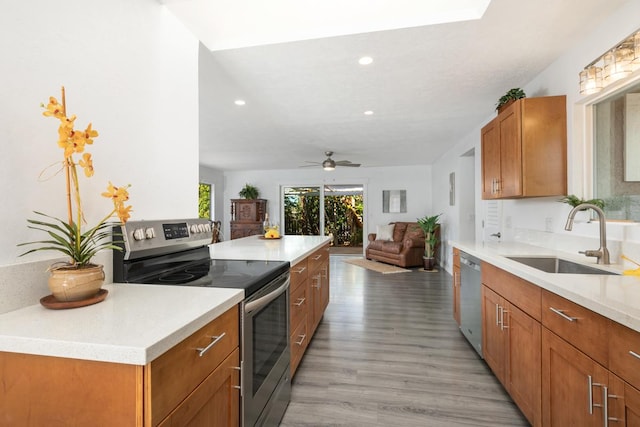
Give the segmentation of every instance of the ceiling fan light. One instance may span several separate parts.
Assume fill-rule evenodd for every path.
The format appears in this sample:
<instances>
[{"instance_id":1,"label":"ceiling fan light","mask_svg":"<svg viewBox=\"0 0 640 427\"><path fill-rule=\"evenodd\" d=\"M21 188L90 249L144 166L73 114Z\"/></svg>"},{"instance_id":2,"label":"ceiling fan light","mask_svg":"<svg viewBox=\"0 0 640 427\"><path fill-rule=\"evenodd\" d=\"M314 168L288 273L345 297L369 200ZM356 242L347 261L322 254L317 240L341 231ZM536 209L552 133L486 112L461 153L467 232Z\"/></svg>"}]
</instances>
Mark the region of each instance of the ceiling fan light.
<instances>
[{"instance_id":1,"label":"ceiling fan light","mask_svg":"<svg viewBox=\"0 0 640 427\"><path fill-rule=\"evenodd\" d=\"M325 159L327 160L323 161L322 166L325 171L333 171L335 168L335 163L334 161L330 159Z\"/></svg>"}]
</instances>

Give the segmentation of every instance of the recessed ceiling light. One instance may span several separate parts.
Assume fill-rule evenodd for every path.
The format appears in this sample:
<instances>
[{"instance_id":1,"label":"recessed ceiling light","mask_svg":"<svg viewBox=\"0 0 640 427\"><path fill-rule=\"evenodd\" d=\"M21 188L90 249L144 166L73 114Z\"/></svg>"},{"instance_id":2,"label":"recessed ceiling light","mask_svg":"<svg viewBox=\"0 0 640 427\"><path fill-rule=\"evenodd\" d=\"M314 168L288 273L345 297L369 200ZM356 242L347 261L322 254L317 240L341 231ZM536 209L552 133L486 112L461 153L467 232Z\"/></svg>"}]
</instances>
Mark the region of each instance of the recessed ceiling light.
<instances>
[{"instance_id":1,"label":"recessed ceiling light","mask_svg":"<svg viewBox=\"0 0 640 427\"><path fill-rule=\"evenodd\" d=\"M360 65L368 65L372 63L373 62L373 58L369 56L362 56L358 61Z\"/></svg>"},{"instance_id":2,"label":"recessed ceiling light","mask_svg":"<svg viewBox=\"0 0 640 427\"><path fill-rule=\"evenodd\" d=\"M375 113L371 110L368 110L363 113L366 115L372 115Z\"/></svg>"},{"instance_id":3,"label":"recessed ceiling light","mask_svg":"<svg viewBox=\"0 0 640 427\"><path fill-rule=\"evenodd\" d=\"M234 101L234 104L238 106L243 106L247 103L245 101L241 99L238 99Z\"/></svg>"}]
</instances>

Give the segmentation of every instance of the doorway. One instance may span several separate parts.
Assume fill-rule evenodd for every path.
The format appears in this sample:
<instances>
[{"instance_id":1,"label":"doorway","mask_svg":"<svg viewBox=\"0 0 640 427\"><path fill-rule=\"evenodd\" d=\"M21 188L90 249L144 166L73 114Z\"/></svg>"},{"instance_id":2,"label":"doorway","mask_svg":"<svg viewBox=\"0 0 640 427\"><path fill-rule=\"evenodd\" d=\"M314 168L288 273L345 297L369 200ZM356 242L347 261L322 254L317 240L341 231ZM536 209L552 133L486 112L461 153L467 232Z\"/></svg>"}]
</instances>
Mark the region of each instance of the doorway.
<instances>
[{"instance_id":1,"label":"doorway","mask_svg":"<svg viewBox=\"0 0 640 427\"><path fill-rule=\"evenodd\" d=\"M339 252L361 253L363 245L364 189L362 184L325 184L327 185L297 186L282 186L284 228L285 235L321 235L332 236L332 248Z\"/></svg>"}]
</instances>

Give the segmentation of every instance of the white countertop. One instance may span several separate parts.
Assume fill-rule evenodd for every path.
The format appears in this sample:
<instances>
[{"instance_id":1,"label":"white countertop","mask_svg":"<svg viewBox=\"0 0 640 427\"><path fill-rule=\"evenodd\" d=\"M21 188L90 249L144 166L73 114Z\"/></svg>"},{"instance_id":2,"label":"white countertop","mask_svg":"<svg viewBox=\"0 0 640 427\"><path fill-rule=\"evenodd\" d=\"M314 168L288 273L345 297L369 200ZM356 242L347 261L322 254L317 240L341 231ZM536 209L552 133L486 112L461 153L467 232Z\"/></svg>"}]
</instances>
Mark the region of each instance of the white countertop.
<instances>
[{"instance_id":1,"label":"white countertop","mask_svg":"<svg viewBox=\"0 0 640 427\"><path fill-rule=\"evenodd\" d=\"M331 238L327 236L303 236L291 235L284 236L280 239L264 239L257 235L243 238L211 244L210 249L211 259L244 260L267 260L288 261L293 265L307 256L324 244L330 242Z\"/></svg>"},{"instance_id":2,"label":"white countertop","mask_svg":"<svg viewBox=\"0 0 640 427\"><path fill-rule=\"evenodd\" d=\"M519 243L477 243L451 242L451 245L465 252L565 298L628 327L640 332L640 277L634 276L599 275L579 274L562 274L546 273L513 260L506 258L506 256L536 256L551 255L583 264L620 273L624 270L621 264L606 266L596 264L595 258L591 258Z\"/></svg>"},{"instance_id":3,"label":"white countertop","mask_svg":"<svg viewBox=\"0 0 640 427\"><path fill-rule=\"evenodd\" d=\"M0 315L0 351L62 357L139 365L145 365L153 360L223 313L244 298L244 291L239 289L228 289L159 285L125 284L109 284L104 286L109 292L105 301L90 306L65 310L50 310L38 304L29 306ZM267 240L253 236L210 245L211 259L269 260L289 261L292 265L301 260L331 239L325 236L285 236L281 239Z\"/></svg>"},{"instance_id":4,"label":"white countertop","mask_svg":"<svg viewBox=\"0 0 640 427\"><path fill-rule=\"evenodd\" d=\"M243 290L171 286L124 284L111 284L103 286L110 292L105 300L95 305L65 310L50 310L40 305L34 305L0 315L0 351L42 355L139 365L147 364L241 301L244 296Z\"/></svg>"}]
</instances>

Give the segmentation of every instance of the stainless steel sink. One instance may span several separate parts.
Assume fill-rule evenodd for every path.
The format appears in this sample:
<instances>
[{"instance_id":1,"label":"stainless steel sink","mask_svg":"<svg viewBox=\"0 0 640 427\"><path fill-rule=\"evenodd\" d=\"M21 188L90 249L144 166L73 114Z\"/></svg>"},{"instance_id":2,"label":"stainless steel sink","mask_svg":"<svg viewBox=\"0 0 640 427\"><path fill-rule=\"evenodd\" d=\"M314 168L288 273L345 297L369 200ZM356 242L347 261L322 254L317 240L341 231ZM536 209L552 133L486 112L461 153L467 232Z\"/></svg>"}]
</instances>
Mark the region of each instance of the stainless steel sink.
<instances>
[{"instance_id":1,"label":"stainless steel sink","mask_svg":"<svg viewBox=\"0 0 640 427\"><path fill-rule=\"evenodd\" d=\"M592 267L555 257L536 257L512 256L507 258L548 273L571 274L584 274L607 275L618 275L616 273Z\"/></svg>"}]
</instances>

